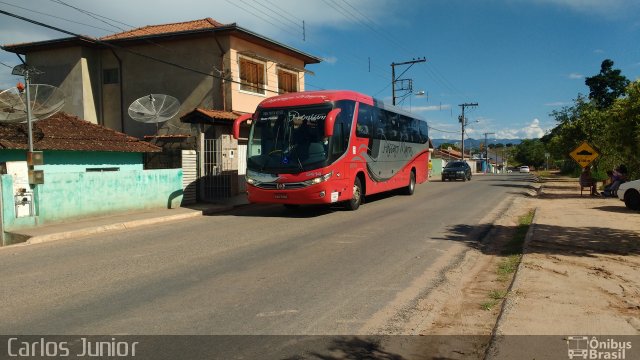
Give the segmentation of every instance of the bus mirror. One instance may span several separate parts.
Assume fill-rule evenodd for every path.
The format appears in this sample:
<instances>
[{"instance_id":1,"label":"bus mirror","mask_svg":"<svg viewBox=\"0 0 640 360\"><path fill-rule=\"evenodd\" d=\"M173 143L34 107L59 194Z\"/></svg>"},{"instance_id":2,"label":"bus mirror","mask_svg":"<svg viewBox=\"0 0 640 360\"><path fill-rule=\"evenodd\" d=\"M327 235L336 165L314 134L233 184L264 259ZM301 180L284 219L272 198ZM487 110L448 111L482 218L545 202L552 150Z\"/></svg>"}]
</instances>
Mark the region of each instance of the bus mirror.
<instances>
[{"instance_id":1,"label":"bus mirror","mask_svg":"<svg viewBox=\"0 0 640 360\"><path fill-rule=\"evenodd\" d=\"M240 135L240 124L249 120L253 117L253 114L244 114L235 119L235 120L233 124L233 136L235 140L239 139Z\"/></svg>"},{"instance_id":2,"label":"bus mirror","mask_svg":"<svg viewBox=\"0 0 640 360\"><path fill-rule=\"evenodd\" d=\"M341 109L337 108L335 108L329 112L325 120L324 129L324 133L326 137L332 136L334 127L335 121L338 115L341 111Z\"/></svg>"}]
</instances>

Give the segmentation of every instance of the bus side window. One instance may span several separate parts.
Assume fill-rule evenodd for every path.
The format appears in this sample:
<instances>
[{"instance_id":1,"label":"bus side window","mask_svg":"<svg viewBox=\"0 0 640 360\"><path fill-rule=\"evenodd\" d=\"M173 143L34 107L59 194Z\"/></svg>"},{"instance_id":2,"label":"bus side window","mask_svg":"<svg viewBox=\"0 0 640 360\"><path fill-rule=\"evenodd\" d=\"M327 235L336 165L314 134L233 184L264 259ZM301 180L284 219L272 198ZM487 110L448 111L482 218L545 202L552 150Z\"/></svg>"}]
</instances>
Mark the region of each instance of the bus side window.
<instances>
[{"instance_id":1,"label":"bus side window","mask_svg":"<svg viewBox=\"0 0 640 360\"><path fill-rule=\"evenodd\" d=\"M332 156L339 157L345 151L344 140L344 124L341 122L336 122L334 129L333 141L331 143L331 152L330 152Z\"/></svg>"},{"instance_id":2,"label":"bus side window","mask_svg":"<svg viewBox=\"0 0 640 360\"><path fill-rule=\"evenodd\" d=\"M426 143L428 140L428 127L426 122L420 121L419 124L420 139L420 143Z\"/></svg>"},{"instance_id":3,"label":"bus side window","mask_svg":"<svg viewBox=\"0 0 640 360\"><path fill-rule=\"evenodd\" d=\"M357 122L356 127L356 136L366 138L370 137L373 129L372 126L372 117L371 106L361 103L359 107Z\"/></svg>"}]
</instances>

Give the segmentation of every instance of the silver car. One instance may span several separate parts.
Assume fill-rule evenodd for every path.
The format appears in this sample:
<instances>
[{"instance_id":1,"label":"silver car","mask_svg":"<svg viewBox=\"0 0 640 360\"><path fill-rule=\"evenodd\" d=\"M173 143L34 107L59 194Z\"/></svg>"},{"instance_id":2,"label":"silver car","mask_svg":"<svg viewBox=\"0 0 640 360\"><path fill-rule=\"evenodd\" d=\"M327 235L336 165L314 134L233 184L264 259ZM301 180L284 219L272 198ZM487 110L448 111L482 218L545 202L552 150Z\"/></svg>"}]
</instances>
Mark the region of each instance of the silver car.
<instances>
[{"instance_id":1,"label":"silver car","mask_svg":"<svg viewBox=\"0 0 640 360\"><path fill-rule=\"evenodd\" d=\"M621 184L617 191L617 195L621 201L624 201L626 207L632 210L640 210L640 179Z\"/></svg>"}]
</instances>

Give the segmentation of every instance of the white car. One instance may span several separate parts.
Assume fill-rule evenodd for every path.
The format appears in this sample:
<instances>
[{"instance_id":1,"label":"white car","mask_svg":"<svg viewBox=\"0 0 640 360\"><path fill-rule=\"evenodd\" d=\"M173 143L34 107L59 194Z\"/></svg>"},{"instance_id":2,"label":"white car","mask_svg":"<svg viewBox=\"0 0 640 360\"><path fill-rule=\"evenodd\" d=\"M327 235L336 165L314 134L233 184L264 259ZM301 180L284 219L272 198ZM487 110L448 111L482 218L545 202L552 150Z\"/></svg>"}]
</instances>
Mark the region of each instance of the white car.
<instances>
[{"instance_id":1,"label":"white car","mask_svg":"<svg viewBox=\"0 0 640 360\"><path fill-rule=\"evenodd\" d=\"M619 199L625 203L626 207L632 210L640 210L640 179L637 180L626 182L620 185L617 192Z\"/></svg>"},{"instance_id":2,"label":"white car","mask_svg":"<svg viewBox=\"0 0 640 360\"><path fill-rule=\"evenodd\" d=\"M527 166L523 166L519 167L519 172L522 173L529 173L530 171L529 167Z\"/></svg>"}]
</instances>

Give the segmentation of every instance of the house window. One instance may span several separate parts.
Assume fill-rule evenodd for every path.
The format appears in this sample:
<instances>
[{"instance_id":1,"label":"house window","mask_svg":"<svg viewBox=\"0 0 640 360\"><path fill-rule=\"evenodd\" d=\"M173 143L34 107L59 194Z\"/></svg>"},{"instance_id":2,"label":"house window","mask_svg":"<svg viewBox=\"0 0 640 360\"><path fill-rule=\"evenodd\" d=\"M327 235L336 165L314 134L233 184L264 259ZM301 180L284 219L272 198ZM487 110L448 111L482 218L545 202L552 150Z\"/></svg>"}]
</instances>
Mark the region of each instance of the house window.
<instances>
[{"instance_id":1,"label":"house window","mask_svg":"<svg viewBox=\"0 0 640 360\"><path fill-rule=\"evenodd\" d=\"M106 84L118 84L119 82L119 72L117 68L112 68L110 69L104 69L103 72L103 83Z\"/></svg>"},{"instance_id":2,"label":"house window","mask_svg":"<svg viewBox=\"0 0 640 360\"><path fill-rule=\"evenodd\" d=\"M265 94L265 65L266 64L242 57L239 59L240 69L240 82L241 80L240 88L241 90L260 94Z\"/></svg>"},{"instance_id":3,"label":"house window","mask_svg":"<svg viewBox=\"0 0 640 360\"><path fill-rule=\"evenodd\" d=\"M279 69L278 72L278 87L279 93L283 93L296 92L298 91L298 78L297 73L292 72Z\"/></svg>"}]
</instances>

